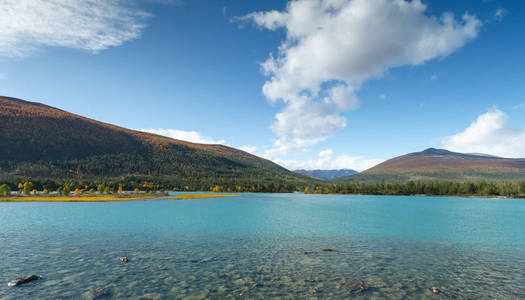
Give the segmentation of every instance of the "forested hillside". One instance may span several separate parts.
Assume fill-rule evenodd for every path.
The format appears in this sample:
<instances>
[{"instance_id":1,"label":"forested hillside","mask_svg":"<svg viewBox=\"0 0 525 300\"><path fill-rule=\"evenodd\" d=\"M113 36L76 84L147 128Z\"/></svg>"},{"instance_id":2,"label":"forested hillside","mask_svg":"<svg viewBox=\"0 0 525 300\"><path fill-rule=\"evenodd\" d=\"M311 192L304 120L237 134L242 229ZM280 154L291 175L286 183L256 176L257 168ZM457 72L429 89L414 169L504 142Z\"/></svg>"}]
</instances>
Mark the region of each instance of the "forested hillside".
<instances>
[{"instance_id":1,"label":"forested hillside","mask_svg":"<svg viewBox=\"0 0 525 300\"><path fill-rule=\"evenodd\" d=\"M126 129L73 114L41 104L8 97L0 97L0 141L3 145L0 149L0 178L31 178L36 179L87 180L132 179L138 182L146 180L159 182L175 186L209 186L220 185L235 186L239 185L248 186L256 185L269 187L293 185L311 182L310 179L287 170L272 162L227 146L196 144L147 133Z\"/></svg>"}]
</instances>

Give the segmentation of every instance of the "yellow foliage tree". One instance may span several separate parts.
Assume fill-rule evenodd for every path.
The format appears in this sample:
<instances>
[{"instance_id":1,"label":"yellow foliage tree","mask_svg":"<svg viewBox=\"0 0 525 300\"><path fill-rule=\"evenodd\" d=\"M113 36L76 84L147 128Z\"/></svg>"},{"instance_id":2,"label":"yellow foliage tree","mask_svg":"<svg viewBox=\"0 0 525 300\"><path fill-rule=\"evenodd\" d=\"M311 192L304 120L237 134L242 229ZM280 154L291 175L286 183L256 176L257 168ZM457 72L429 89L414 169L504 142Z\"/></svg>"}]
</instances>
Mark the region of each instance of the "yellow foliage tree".
<instances>
[{"instance_id":1,"label":"yellow foliage tree","mask_svg":"<svg viewBox=\"0 0 525 300\"><path fill-rule=\"evenodd\" d=\"M33 189L33 184L30 182L25 182L23 185L23 191L25 195L29 195L30 193Z\"/></svg>"}]
</instances>

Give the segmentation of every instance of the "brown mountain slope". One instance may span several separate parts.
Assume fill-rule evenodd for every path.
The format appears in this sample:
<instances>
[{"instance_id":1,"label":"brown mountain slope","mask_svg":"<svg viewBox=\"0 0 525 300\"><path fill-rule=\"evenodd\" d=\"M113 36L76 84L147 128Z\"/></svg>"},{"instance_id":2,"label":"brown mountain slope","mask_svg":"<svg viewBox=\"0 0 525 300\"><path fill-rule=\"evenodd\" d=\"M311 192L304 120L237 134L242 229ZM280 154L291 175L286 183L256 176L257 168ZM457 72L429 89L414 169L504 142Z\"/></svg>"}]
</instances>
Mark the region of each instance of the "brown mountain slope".
<instances>
[{"instance_id":1,"label":"brown mountain slope","mask_svg":"<svg viewBox=\"0 0 525 300\"><path fill-rule=\"evenodd\" d=\"M393 158L377 165L357 175L343 178L339 181L378 181L382 180L391 181L426 180L525 180L525 159L504 158L480 154L467 154L448 151L448 150L430 148L421 152L417 152Z\"/></svg>"},{"instance_id":2,"label":"brown mountain slope","mask_svg":"<svg viewBox=\"0 0 525 300\"><path fill-rule=\"evenodd\" d=\"M376 173L393 172L398 173L418 171L423 172L443 170L458 171L467 171L465 170L496 172L508 170L508 171L525 169L525 159L521 159L503 158L485 155L468 154L458 153L440 149L430 148L424 151L413 153L394 158L386 161L365 171L364 173L372 174Z\"/></svg>"},{"instance_id":3,"label":"brown mountain slope","mask_svg":"<svg viewBox=\"0 0 525 300\"><path fill-rule=\"evenodd\" d=\"M227 146L197 144L128 129L90 119L42 104L6 97L0 97L0 141L3 145L0 149L0 176L24 176L57 178L72 177L78 178L93 177L111 177L133 175L158 176L179 182L234 183L245 182L278 182L303 181L308 180L283 168L272 162Z\"/></svg>"}]
</instances>

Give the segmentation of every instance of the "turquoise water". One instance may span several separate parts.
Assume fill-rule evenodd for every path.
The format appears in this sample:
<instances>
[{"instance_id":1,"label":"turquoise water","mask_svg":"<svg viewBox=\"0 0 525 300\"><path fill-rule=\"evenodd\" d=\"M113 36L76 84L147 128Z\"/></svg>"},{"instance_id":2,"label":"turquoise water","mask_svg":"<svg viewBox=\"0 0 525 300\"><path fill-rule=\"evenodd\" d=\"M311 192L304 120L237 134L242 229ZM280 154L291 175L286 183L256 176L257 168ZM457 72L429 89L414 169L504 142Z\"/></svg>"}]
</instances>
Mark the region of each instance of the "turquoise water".
<instances>
[{"instance_id":1,"label":"turquoise water","mask_svg":"<svg viewBox=\"0 0 525 300\"><path fill-rule=\"evenodd\" d=\"M94 289L106 288L108 292L107 298L166 299L264 299L268 298L299 299L353 298L362 299L525 299L525 199L482 199L478 198L273 194L245 194L239 197L183 200L159 200L95 203L0 203L0 299L52 299L92 298ZM25 274L41 275L44 279L15 288L7 287L7 281ZM352 278L363 280L370 286L367 291L352 294L345 282ZM429 287L437 287L443 292L437 296L430 292ZM126 265L118 260L123 255L130 259ZM322 248L332 248L334 252L324 252Z\"/></svg>"}]
</instances>

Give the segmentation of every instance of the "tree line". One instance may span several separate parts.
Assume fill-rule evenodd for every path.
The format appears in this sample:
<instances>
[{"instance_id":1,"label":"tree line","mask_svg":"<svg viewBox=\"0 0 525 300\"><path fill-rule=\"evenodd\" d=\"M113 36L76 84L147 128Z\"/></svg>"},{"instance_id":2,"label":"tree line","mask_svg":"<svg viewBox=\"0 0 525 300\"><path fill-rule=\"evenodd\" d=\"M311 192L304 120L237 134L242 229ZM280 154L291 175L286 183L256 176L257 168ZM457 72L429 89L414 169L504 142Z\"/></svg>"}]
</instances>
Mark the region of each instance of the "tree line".
<instances>
[{"instance_id":1,"label":"tree line","mask_svg":"<svg viewBox=\"0 0 525 300\"><path fill-rule=\"evenodd\" d=\"M306 193L329 194L355 194L378 195L428 195L445 196L516 197L525 197L525 182L454 181L410 181L402 183L398 182L387 182L383 181L374 183L354 182L342 183L310 184L310 185L291 183L284 184L271 182L267 183L239 184L211 184L194 182L188 183L174 183L169 180L164 181L151 178L132 177L127 177L101 181L91 180L32 179L24 178L0 178L0 196L8 196L12 191L27 195L33 193L41 192L45 194L53 192L60 194L71 194L91 193L108 194L129 191L150 193L154 192L177 191L245 192L288 193L297 191Z\"/></svg>"},{"instance_id":2,"label":"tree line","mask_svg":"<svg viewBox=\"0 0 525 300\"><path fill-rule=\"evenodd\" d=\"M500 182L478 181L410 181L402 183L380 181L382 182L370 183L354 182L326 185L309 185L300 190L306 193L356 194L381 195L424 195L447 196L476 196L495 197L499 196L506 197L525 197L525 182Z\"/></svg>"},{"instance_id":3,"label":"tree line","mask_svg":"<svg viewBox=\"0 0 525 300\"><path fill-rule=\"evenodd\" d=\"M160 180L143 180L134 177L100 181L94 180L72 180L50 179L8 178L0 179L0 196L8 196L13 192L27 195L39 192L46 194L53 193L53 192L66 195L72 193L78 194L89 193L109 194L123 191L146 192L144 193L173 191L201 191L224 192L265 192L272 193L276 192L285 193L293 192L297 190L297 185L289 183L285 184L269 182L265 183L243 184L215 184L197 183L193 182L189 183L174 183L168 180L164 181Z\"/></svg>"}]
</instances>

